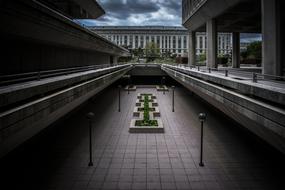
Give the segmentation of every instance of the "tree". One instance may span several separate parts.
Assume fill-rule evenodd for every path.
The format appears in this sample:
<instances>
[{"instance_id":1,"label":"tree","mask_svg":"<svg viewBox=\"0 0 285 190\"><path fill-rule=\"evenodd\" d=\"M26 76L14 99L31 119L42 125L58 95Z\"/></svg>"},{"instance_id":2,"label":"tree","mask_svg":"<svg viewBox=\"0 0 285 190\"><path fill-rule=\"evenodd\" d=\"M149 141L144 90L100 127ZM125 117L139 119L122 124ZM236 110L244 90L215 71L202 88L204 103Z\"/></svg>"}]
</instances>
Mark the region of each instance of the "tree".
<instances>
[{"instance_id":1,"label":"tree","mask_svg":"<svg viewBox=\"0 0 285 190\"><path fill-rule=\"evenodd\" d=\"M159 57L160 55L160 49L158 45L156 43L152 42L148 42L146 45L145 50L146 57Z\"/></svg>"},{"instance_id":2,"label":"tree","mask_svg":"<svg viewBox=\"0 0 285 190\"><path fill-rule=\"evenodd\" d=\"M260 60L262 57L262 45L261 41L258 41L250 43L247 47L247 57L254 57L252 58L256 59Z\"/></svg>"}]
</instances>

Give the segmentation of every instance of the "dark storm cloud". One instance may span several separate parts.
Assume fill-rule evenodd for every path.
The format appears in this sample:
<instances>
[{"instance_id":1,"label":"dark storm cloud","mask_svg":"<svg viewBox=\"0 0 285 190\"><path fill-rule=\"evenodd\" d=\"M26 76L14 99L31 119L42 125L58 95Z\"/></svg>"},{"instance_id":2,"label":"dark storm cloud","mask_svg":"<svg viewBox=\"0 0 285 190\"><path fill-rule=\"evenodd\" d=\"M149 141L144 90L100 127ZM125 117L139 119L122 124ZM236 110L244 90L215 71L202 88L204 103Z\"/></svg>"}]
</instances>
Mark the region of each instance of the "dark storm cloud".
<instances>
[{"instance_id":1,"label":"dark storm cloud","mask_svg":"<svg viewBox=\"0 0 285 190\"><path fill-rule=\"evenodd\" d=\"M96 21L88 20L83 21L84 24L89 25L169 25L167 26L181 25L181 0L97 0L105 10L106 14L97 20Z\"/></svg>"}]
</instances>

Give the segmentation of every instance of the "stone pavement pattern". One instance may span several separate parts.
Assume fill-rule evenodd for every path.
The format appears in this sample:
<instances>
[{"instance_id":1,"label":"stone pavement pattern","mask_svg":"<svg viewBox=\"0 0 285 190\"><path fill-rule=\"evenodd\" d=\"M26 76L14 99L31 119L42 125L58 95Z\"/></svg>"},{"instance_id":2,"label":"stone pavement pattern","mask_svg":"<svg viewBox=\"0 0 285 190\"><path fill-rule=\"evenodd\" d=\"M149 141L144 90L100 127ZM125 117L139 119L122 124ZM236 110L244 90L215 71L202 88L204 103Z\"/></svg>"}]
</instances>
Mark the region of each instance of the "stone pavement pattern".
<instances>
[{"instance_id":1,"label":"stone pavement pattern","mask_svg":"<svg viewBox=\"0 0 285 190\"><path fill-rule=\"evenodd\" d=\"M104 92L73 113L67 118L58 123L24 147L11 155L6 159L1 161L1 180L2 186L7 185L7 189L46 189L50 190L65 189L83 190L112 189L212 189L285 189L285 173L284 156L273 151L266 145L244 131L201 100L184 89L180 87L175 91L175 114L171 109L171 90L163 95L163 93L150 88L146 89L138 88L136 92L122 92L122 103L121 112L118 114L117 89L109 88ZM157 97L165 129L165 134L130 134L128 130L132 115L137 93L154 93ZM84 114L92 110L95 115L93 137L94 167L88 167L88 124ZM205 157L204 161L205 167L199 167L200 122L197 117L198 113L203 111L209 114L205 125Z\"/></svg>"}]
</instances>

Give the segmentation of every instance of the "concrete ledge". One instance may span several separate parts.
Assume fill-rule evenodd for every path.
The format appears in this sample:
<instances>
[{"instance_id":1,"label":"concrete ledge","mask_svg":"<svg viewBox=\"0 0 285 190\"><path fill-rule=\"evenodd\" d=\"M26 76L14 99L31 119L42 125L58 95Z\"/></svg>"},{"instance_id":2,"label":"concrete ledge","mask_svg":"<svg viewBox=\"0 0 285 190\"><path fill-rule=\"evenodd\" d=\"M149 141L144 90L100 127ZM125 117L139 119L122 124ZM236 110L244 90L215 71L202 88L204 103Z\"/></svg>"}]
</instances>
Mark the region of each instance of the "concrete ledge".
<instances>
[{"instance_id":1,"label":"concrete ledge","mask_svg":"<svg viewBox=\"0 0 285 190\"><path fill-rule=\"evenodd\" d=\"M168 65L163 65L162 68L166 67L176 71L178 71L187 75L204 80L204 81L208 81L212 83L227 87L235 90L242 94L254 96L264 99L271 102L277 103L283 105L285 105L285 89L274 87L267 85L256 83L254 83L250 81L243 81L233 78L214 75L210 73L196 71L174 66Z\"/></svg>"},{"instance_id":2,"label":"concrete ledge","mask_svg":"<svg viewBox=\"0 0 285 190\"><path fill-rule=\"evenodd\" d=\"M166 74L165 72L161 70L161 65L159 64L133 64L134 67L133 68L129 73L130 75L135 76L166 76Z\"/></svg>"},{"instance_id":3,"label":"concrete ledge","mask_svg":"<svg viewBox=\"0 0 285 190\"><path fill-rule=\"evenodd\" d=\"M111 42L97 34L77 24L72 20L57 12L35 1L7 1L2 8L6 11L1 14L1 24L6 27L1 27L1 31L5 33L12 34L16 36L37 41L43 43L53 44L56 45L91 51L97 51L104 52L108 54L119 55L127 55L129 54L127 50Z\"/></svg>"},{"instance_id":4,"label":"concrete ledge","mask_svg":"<svg viewBox=\"0 0 285 190\"><path fill-rule=\"evenodd\" d=\"M158 85L156 87L157 91L168 91L169 90L167 86L165 85L162 86L162 87Z\"/></svg>"},{"instance_id":5,"label":"concrete ledge","mask_svg":"<svg viewBox=\"0 0 285 190\"><path fill-rule=\"evenodd\" d=\"M137 119L132 119L131 122L129 130L130 133L164 133L164 129L161 119L156 119L158 123L158 126L157 127L145 126L139 126L141 127L135 126L135 123Z\"/></svg>"},{"instance_id":6,"label":"concrete ledge","mask_svg":"<svg viewBox=\"0 0 285 190\"><path fill-rule=\"evenodd\" d=\"M128 64L129 65L122 65L101 69L77 73L67 75L43 79L38 81L32 81L23 83L16 85L12 85L0 88L0 107L6 106L12 104L40 95L60 89L69 86L71 86L82 81L86 81L91 79L97 77L122 69L127 68L131 69L132 66Z\"/></svg>"},{"instance_id":7,"label":"concrete ledge","mask_svg":"<svg viewBox=\"0 0 285 190\"><path fill-rule=\"evenodd\" d=\"M129 88L129 85L128 85L123 89L126 91L136 91L137 87L135 86L134 85Z\"/></svg>"},{"instance_id":8,"label":"concrete ledge","mask_svg":"<svg viewBox=\"0 0 285 190\"><path fill-rule=\"evenodd\" d=\"M285 153L285 110L273 106L235 92L210 83L204 81L184 74L176 71L172 69L164 67L163 69L174 79L176 80L187 88L192 91L205 100L248 129L275 147L282 152Z\"/></svg>"},{"instance_id":9,"label":"concrete ledge","mask_svg":"<svg viewBox=\"0 0 285 190\"><path fill-rule=\"evenodd\" d=\"M1 157L40 131L84 102L123 76L131 68L125 68L120 70L100 77L95 79L90 80L69 88L60 91L50 95L28 103L16 108L12 109L0 114L0 157Z\"/></svg>"}]
</instances>

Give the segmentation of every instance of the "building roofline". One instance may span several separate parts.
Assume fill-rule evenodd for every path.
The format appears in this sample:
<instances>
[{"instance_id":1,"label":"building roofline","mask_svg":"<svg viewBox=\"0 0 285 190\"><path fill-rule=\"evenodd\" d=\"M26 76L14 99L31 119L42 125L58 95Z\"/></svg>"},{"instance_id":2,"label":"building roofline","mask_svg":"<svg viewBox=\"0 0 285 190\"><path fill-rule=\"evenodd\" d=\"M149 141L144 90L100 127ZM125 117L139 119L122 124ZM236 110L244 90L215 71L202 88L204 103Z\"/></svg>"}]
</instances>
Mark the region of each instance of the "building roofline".
<instances>
[{"instance_id":1,"label":"building roofline","mask_svg":"<svg viewBox=\"0 0 285 190\"><path fill-rule=\"evenodd\" d=\"M88 28L96 30L172 30L183 31L187 31L187 29L182 26L89 26Z\"/></svg>"}]
</instances>

